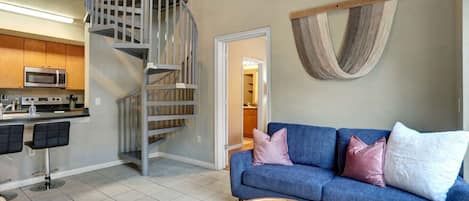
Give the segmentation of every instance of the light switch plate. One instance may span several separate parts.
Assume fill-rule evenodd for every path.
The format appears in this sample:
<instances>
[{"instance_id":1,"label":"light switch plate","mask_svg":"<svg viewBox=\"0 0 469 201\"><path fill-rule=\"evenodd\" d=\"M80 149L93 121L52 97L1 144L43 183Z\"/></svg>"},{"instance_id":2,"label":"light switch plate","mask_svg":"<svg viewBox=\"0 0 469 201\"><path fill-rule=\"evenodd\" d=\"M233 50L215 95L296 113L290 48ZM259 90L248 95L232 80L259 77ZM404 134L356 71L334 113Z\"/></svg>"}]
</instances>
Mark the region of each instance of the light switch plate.
<instances>
[{"instance_id":1,"label":"light switch plate","mask_svg":"<svg viewBox=\"0 0 469 201\"><path fill-rule=\"evenodd\" d=\"M101 98L100 97L96 97L95 100L95 105L98 105L96 106L101 105Z\"/></svg>"}]
</instances>

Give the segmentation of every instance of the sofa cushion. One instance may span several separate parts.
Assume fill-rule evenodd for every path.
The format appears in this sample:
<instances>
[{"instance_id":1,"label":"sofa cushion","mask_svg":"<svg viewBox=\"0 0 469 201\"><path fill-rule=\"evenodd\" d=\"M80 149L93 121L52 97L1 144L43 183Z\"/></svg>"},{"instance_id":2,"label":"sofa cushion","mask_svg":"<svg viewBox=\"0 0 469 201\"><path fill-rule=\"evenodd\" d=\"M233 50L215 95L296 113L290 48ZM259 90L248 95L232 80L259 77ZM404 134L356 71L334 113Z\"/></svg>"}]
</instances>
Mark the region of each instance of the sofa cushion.
<instances>
[{"instance_id":1,"label":"sofa cushion","mask_svg":"<svg viewBox=\"0 0 469 201\"><path fill-rule=\"evenodd\" d=\"M391 131L389 130L367 129L358 129L342 128L337 131L337 164L338 174L342 174L345 166L346 152L348 144L352 135L358 136L362 141L368 144L371 144L383 137L389 138ZM464 167L462 163L459 176L463 177Z\"/></svg>"},{"instance_id":2,"label":"sofa cushion","mask_svg":"<svg viewBox=\"0 0 469 201\"><path fill-rule=\"evenodd\" d=\"M387 201L427 201L426 199L410 193L391 187L383 188L344 177L340 177L338 176L324 186L324 188L322 200L325 201Z\"/></svg>"},{"instance_id":3,"label":"sofa cushion","mask_svg":"<svg viewBox=\"0 0 469 201\"><path fill-rule=\"evenodd\" d=\"M254 157L253 161L254 165L273 164L283 165L287 165L291 166L293 164L289 157L288 153L287 136L287 129L282 129L276 132L271 136L268 135L258 129L254 129L253 138L254 136L254 147L253 154L254 152Z\"/></svg>"},{"instance_id":4,"label":"sofa cushion","mask_svg":"<svg viewBox=\"0 0 469 201\"><path fill-rule=\"evenodd\" d=\"M342 175L345 165L347 147L350 141L351 136L354 135L361 139L364 142L368 144L372 144L383 137L389 138L390 131L386 130L364 129L354 129L342 128L337 131L337 163L338 173Z\"/></svg>"},{"instance_id":5,"label":"sofa cushion","mask_svg":"<svg viewBox=\"0 0 469 201\"><path fill-rule=\"evenodd\" d=\"M386 154L384 173L386 183L390 185L427 198L432 200L445 201L447 193L453 184L459 173L460 166L465 156L469 142L469 132L463 131L453 131L426 133L423 134L406 126L400 122L397 122L394 127L389 138Z\"/></svg>"},{"instance_id":6,"label":"sofa cushion","mask_svg":"<svg viewBox=\"0 0 469 201\"><path fill-rule=\"evenodd\" d=\"M458 177L455 182L453 186L450 189L447 195L447 201L469 201L469 184L465 182L463 178L462 177Z\"/></svg>"},{"instance_id":7,"label":"sofa cushion","mask_svg":"<svg viewBox=\"0 0 469 201\"><path fill-rule=\"evenodd\" d=\"M386 186L384 178L384 166L386 146L386 140L384 137L379 140L373 144L369 145L365 143L355 136L352 136L349 144L347 148L346 164L344 170L343 176L351 178L368 183L382 187Z\"/></svg>"},{"instance_id":8,"label":"sofa cushion","mask_svg":"<svg viewBox=\"0 0 469 201\"><path fill-rule=\"evenodd\" d=\"M335 163L336 130L333 128L293 124L279 123L269 123L268 128L268 134L270 135L283 128L287 128L288 135L287 139L289 156L292 161L297 164L312 165L319 167L330 169L334 168Z\"/></svg>"},{"instance_id":9,"label":"sofa cushion","mask_svg":"<svg viewBox=\"0 0 469 201\"><path fill-rule=\"evenodd\" d=\"M309 200L321 200L323 187L327 183L334 177L334 171L311 166L299 165L290 166L272 165L255 166L247 170L243 174L243 178L242 183L245 185L261 189L282 193L287 195L294 196Z\"/></svg>"}]
</instances>

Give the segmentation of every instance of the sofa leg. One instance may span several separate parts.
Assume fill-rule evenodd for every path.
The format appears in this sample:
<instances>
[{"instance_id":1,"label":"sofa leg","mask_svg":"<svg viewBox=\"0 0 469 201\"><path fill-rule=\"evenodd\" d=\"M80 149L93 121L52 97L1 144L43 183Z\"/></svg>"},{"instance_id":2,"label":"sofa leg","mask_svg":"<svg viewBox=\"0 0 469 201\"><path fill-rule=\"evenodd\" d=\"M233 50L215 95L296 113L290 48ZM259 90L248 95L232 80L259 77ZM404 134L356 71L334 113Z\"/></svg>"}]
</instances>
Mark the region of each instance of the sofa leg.
<instances>
[{"instance_id":1,"label":"sofa leg","mask_svg":"<svg viewBox=\"0 0 469 201\"><path fill-rule=\"evenodd\" d=\"M243 199L239 198L238 197L238 201L245 201Z\"/></svg>"}]
</instances>

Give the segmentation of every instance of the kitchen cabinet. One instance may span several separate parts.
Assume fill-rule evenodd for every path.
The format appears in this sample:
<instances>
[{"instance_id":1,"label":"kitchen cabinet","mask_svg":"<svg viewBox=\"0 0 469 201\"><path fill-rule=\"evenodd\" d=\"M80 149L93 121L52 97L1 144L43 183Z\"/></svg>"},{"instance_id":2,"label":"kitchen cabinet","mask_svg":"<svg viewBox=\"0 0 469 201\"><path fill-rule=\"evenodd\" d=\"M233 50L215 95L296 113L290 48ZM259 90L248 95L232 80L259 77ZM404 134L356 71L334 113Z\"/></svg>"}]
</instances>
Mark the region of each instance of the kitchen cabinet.
<instances>
[{"instance_id":1,"label":"kitchen cabinet","mask_svg":"<svg viewBox=\"0 0 469 201\"><path fill-rule=\"evenodd\" d=\"M23 53L24 39L12 36L0 35L0 73L1 77L0 82L0 88L23 88Z\"/></svg>"},{"instance_id":2,"label":"kitchen cabinet","mask_svg":"<svg viewBox=\"0 0 469 201\"><path fill-rule=\"evenodd\" d=\"M84 90L85 86L84 85L84 51L84 47L80 46L71 45L67 45L66 48L66 60L67 82L67 89L76 90Z\"/></svg>"},{"instance_id":3,"label":"kitchen cabinet","mask_svg":"<svg viewBox=\"0 0 469 201\"><path fill-rule=\"evenodd\" d=\"M46 42L46 67L49 68L65 69L66 67L66 49L67 45L59 43L51 42Z\"/></svg>"},{"instance_id":4,"label":"kitchen cabinet","mask_svg":"<svg viewBox=\"0 0 469 201\"><path fill-rule=\"evenodd\" d=\"M46 43L47 42L38 40L30 39L24 39L24 66L35 67L45 67L46 65Z\"/></svg>"},{"instance_id":5,"label":"kitchen cabinet","mask_svg":"<svg viewBox=\"0 0 469 201\"><path fill-rule=\"evenodd\" d=\"M24 66L37 67L54 68L61 69L65 69L66 61L66 45L64 44L31 39L24 39Z\"/></svg>"},{"instance_id":6,"label":"kitchen cabinet","mask_svg":"<svg viewBox=\"0 0 469 201\"><path fill-rule=\"evenodd\" d=\"M257 128L257 108L253 107L246 107L245 109L244 107L243 118L243 136L253 138L253 129Z\"/></svg>"},{"instance_id":7,"label":"kitchen cabinet","mask_svg":"<svg viewBox=\"0 0 469 201\"><path fill-rule=\"evenodd\" d=\"M24 66L33 67L64 69L67 71L67 84L66 88L72 90L84 90L85 77L84 76L84 46L69 45L60 43L29 39L5 35L0 35L0 75L2 76L0 80L0 88L23 88L24 82Z\"/></svg>"}]
</instances>

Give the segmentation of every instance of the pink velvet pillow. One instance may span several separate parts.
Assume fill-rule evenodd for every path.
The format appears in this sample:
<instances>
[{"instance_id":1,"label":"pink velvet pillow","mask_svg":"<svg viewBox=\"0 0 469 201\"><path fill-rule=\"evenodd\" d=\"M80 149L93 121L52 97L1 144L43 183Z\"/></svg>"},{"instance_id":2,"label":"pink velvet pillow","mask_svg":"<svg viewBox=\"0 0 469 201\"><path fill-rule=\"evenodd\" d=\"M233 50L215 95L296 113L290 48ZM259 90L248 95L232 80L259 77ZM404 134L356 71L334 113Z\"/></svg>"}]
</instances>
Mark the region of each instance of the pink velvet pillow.
<instances>
[{"instance_id":1,"label":"pink velvet pillow","mask_svg":"<svg viewBox=\"0 0 469 201\"><path fill-rule=\"evenodd\" d=\"M356 136L353 135L347 148L346 158L344 171L342 175L343 176L351 178L372 184L381 187L385 187L384 172L384 161L386 145L386 140L384 137L377 141L372 145L368 145L362 141Z\"/></svg>"},{"instance_id":2,"label":"pink velvet pillow","mask_svg":"<svg viewBox=\"0 0 469 201\"><path fill-rule=\"evenodd\" d=\"M273 164L283 165L287 165L291 166L293 164L289 157L288 153L287 136L287 130L288 129L284 128L274 133L272 136L270 136L254 128L254 135L253 133L254 141L254 157L253 161L254 165Z\"/></svg>"}]
</instances>

